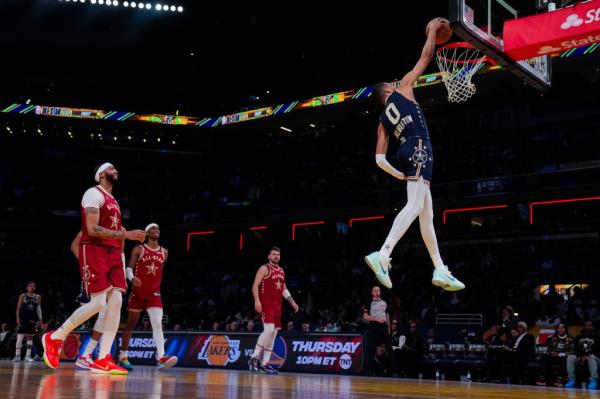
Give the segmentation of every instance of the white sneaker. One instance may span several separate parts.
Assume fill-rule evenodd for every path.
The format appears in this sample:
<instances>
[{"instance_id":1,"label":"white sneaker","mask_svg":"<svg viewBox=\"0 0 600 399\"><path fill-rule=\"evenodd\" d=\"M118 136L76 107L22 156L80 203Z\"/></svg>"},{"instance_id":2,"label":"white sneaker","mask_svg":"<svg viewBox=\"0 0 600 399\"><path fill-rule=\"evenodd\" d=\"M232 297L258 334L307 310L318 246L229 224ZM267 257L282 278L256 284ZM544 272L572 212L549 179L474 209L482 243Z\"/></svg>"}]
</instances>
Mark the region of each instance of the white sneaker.
<instances>
[{"instance_id":1,"label":"white sneaker","mask_svg":"<svg viewBox=\"0 0 600 399\"><path fill-rule=\"evenodd\" d=\"M432 284L441 288L447 291L458 291L464 289L465 285L460 281L452 275L452 273L448 270L447 265L443 267L435 268L433 274L432 280Z\"/></svg>"},{"instance_id":2,"label":"white sneaker","mask_svg":"<svg viewBox=\"0 0 600 399\"><path fill-rule=\"evenodd\" d=\"M25 362L34 362L34 358L33 360L30 356L26 356L25 358Z\"/></svg>"},{"instance_id":3,"label":"white sneaker","mask_svg":"<svg viewBox=\"0 0 600 399\"><path fill-rule=\"evenodd\" d=\"M94 363L94 361L91 356L92 355L88 355L86 356L79 356L76 361L75 364L79 368L88 370L90 365Z\"/></svg>"},{"instance_id":4,"label":"white sneaker","mask_svg":"<svg viewBox=\"0 0 600 399\"><path fill-rule=\"evenodd\" d=\"M389 261L387 265L383 265L379 258L379 252L377 251L372 253L365 257L365 260L370 269L374 272L376 277L381 284L385 287L389 289L393 286L389 275Z\"/></svg>"},{"instance_id":5,"label":"white sneaker","mask_svg":"<svg viewBox=\"0 0 600 399\"><path fill-rule=\"evenodd\" d=\"M16 355L12 360L14 362L21 362L21 360L20 356Z\"/></svg>"}]
</instances>

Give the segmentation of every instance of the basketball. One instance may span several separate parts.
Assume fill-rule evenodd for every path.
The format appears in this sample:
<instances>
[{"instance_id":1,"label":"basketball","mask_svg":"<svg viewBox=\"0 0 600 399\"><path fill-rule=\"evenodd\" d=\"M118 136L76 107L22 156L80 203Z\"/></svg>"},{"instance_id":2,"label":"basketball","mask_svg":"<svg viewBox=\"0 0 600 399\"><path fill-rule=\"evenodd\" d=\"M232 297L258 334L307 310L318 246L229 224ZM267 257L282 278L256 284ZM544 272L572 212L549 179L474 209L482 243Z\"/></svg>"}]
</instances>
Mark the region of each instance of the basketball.
<instances>
[{"instance_id":1,"label":"basketball","mask_svg":"<svg viewBox=\"0 0 600 399\"><path fill-rule=\"evenodd\" d=\"M439 18L439 19L443 20L443 23L436 33L436 37L435 44L440 45L447 43L450 39L453 33L453 32L450 26L449 21L443 18ZM425 33L427 37L429 33L429 28L432 23L438 18L436 18L427 23Z\"/></svg>"}]
</instances>

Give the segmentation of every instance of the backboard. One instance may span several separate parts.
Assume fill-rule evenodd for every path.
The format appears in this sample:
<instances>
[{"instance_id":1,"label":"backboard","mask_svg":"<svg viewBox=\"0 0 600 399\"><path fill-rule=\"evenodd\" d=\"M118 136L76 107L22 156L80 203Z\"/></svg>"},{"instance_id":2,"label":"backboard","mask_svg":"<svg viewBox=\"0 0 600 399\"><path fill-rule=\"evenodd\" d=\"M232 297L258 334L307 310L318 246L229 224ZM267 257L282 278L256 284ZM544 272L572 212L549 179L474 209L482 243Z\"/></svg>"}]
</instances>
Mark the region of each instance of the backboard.
<instances>
[{"instance_id":1,"label":"backboard","mask_svg":"<svg viewBox=\"0 0 600 399\"><path fill-rule=\"evenodd\" d=\"M502 38L503 34L504 22L509 19L521 18L535 13L535 1L503 0L449 0L450 4L449 15L449 20L454 31L460 38L476 47L489 57L495 60L497 64L508 70L533 87L541 91L548 91L551 87L551 78L552 72L550 56L542 56L527 60L516 61L510 58L505 52Z\"/></svg>"}]
</instances>

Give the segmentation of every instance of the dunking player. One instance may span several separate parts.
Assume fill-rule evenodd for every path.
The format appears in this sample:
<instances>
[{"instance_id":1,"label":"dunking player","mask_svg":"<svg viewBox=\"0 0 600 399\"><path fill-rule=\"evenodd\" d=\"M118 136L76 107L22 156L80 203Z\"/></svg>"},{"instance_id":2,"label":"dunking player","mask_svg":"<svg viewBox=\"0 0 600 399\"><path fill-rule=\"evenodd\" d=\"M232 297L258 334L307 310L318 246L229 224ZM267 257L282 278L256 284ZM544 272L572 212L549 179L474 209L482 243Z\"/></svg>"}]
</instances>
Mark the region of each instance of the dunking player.
<instances>
[{"instance_id":1,"label":"dunking player","mask_svg":"<svg viewBox=\"0 0 600 399\"><path fill-rule=\"evenodd\" d=\"M148 313L153 333L153 338L157 348L157 365L159 369L165 369L174 366L177 362L177 356L165 356L164 341L164 336L162 328L163 308L160 289L164 267L168 257L168 250L159 245L160 229L156 223L152 223L145 227L148 243L136 246L132 251L127 270L127 278L131 281L133 288L129 298L128 322L123 332L121 350L118 364L129 371L133 368L128 360L128 347L132 332L139 320L140 314L144 309Z\"/></svg>"},{"instance_id":2,"label":"dunking player","mask_svg":"<svg viewBox=\"0 0 600 399\"><path fill-rule=\"evenodd\" d=\"M71 331L94 315L100 312L106 307L103 336L100 345L99 358L89 367L93 373L110 374L128 374L126 370L114 363L110 354L110 349L114 340L119 323L122 300L122 293L126 291L126 283L121 256L123 239L141 241L145 240L145 232L141 230L125 231L121 229L121 214L119 206L112 194L113 187L118 181L118 172L112 164L106 162L96 169L95 179L99 184L86 191L81 202L82 212L82 235L79 252L81 277L86 291L90 297L90 302L79 307L62 325L58 330L44 334L42 341L44 348L44 362L51 368L57 368L59 364L60 349L63 341Z\"/></svg>"},{"instance_id":3,"label":"dunking player","mask_svg":"<svg viewBox=\"0 0 600 399\"><path fill-rule=\"evenodd\" d=\"M277 333L281 328L282 297L286 299L292 307L296 314L300 308L293 299L286 286L284 270L279 266L280 258L280 249L274 246L270 251L268 257L269 262L258 269L252 287L252 292L255 302L255 311L261 315L264 329L259 337L253 354L249 362L249 370L256 372L261 371L268 374L277 374L277 371L269 365ZM259 367L259 356L261 352L263 353L261 365Z\"/></svg>"},{"instance_id":4,"label":"dunking player","mask_svg":"<svg viewBox=\"0 0 600 399\"><path fill-rule=\"evenodd\" d=\"M422 236L434 265L432 283L446 290L455 291L463 289L465 285L454 277L442 261L439 251L433 223L432 199L429 186L431 181L433 161L432 147L424 114L414 97L413 86L419 77L426 69L434 55L436 31L448 21L437 18L431 22L426 42L419 60L411 71L404 76L397 87L383 82L375 85L373 93L376 100L385 106L377 130L376 163L381 169L398 179L407 181L407 203L395 219L388 236L380 250L365 257L367 264L375 273L379 281L387 288L393 287L388 273L391 266L390 255L397 243L405 233L414 220L418 216ZM397 139L399 145L397 156L401 171L394 168L386 159L390 135Z\"/></svg>"},{"instance_id":5,"label":"dunking player","mask_svg":"<svg viewBox=\"0 0 600 399\"><path fill-rule=\"evenodd\" d=\"M34 281L28 281L26 286L27 292L20 295L18 301L16 311L16 316L18 331L16 346L16 353L13 361L17 362L21 361L22 346L24 338L27 345L25 361L30 362L34 361L31 357L31 349L33 345L33 336L36 332L36 326L42 321L41 296L35 293L36 285Z\"/></svg>"}]
</instances>

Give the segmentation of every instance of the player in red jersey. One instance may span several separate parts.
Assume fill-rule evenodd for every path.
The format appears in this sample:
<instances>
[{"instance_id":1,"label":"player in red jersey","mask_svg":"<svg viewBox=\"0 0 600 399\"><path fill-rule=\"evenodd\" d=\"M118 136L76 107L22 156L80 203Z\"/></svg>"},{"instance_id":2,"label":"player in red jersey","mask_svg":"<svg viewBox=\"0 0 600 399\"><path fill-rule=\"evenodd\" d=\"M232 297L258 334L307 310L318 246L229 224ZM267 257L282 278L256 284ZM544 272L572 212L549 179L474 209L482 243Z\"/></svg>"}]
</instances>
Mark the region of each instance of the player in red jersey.
<instances>
[{"instance_id":1,"label":"player in red jersey","mask_svg":"<svg viewBox=\"0 0 600 399\"><path fill-rule=\"evenodd\" d=\"M131 281L133 288L129 298L128 309L128 321L123 333L121 349L119 357L119 365L129 370L133 368L128 360L128 347L132 332L139 320L140 314L144 309L148 313L153 332L153 336L157 349L156 355L158 369L165 369L174 366L177 362L177 356L165 356L164 341L164 336L162 328L163 307L160 290L164 266L168 256L168 250L159 245L160 229L156 223L151 223L145 229L148 241L144 244L136 246L132 251L127 270L127 278Z\"/></svg>"},{"instance_id":2,"label":"player in red jersey","mask_svg":"<svg viewBox=\"0 0 600 399\"><path fill-rule=\"evenodd\" d=\"M96 169L95 179L99 184L87 190L81 202L82 218L82 233L79 252L80 270L84 287L90 298L89 302L79 307L57 330L46 333L42 338L44 349L44 362L51 368L57 368L59 364L60 349L64 340L71 331L94 315L106 308L103 336L100 346L99 358L89 367L93 373L108 374L127 374L127 371L114 363L110 354L110 349L114 340L119 323L122 300L122 293L126 291L126 280L122 262L122 240L144 241L146 233L142 230L122 231L120 207L112 194L113 187L118 181L118 172L112 164L104 163Z\"/></svg>"},{"instance_id":3,"label":"player in red jersey","mask_svg":"<svg viewBox=\"0 0 600 399\"><path fill-rule=\"evenodd\" d=\"M256 372L261 371L268 374L277 374L277 371L268 364L272 353L277 331L281 329L282 297L286 299L292 307L296 314L299 308L286 287L284 270L279 266L280 258L280 249L274 246L270 251L268 257L269 263L261 266L257 271L252 288L252 292L255 300L255 310L261 315L264 329L258 339L253 355L249 361L249 370ZM261 365L259 366L259 356L262 350L263 355Z\"/></svg>"}]
</instances>

